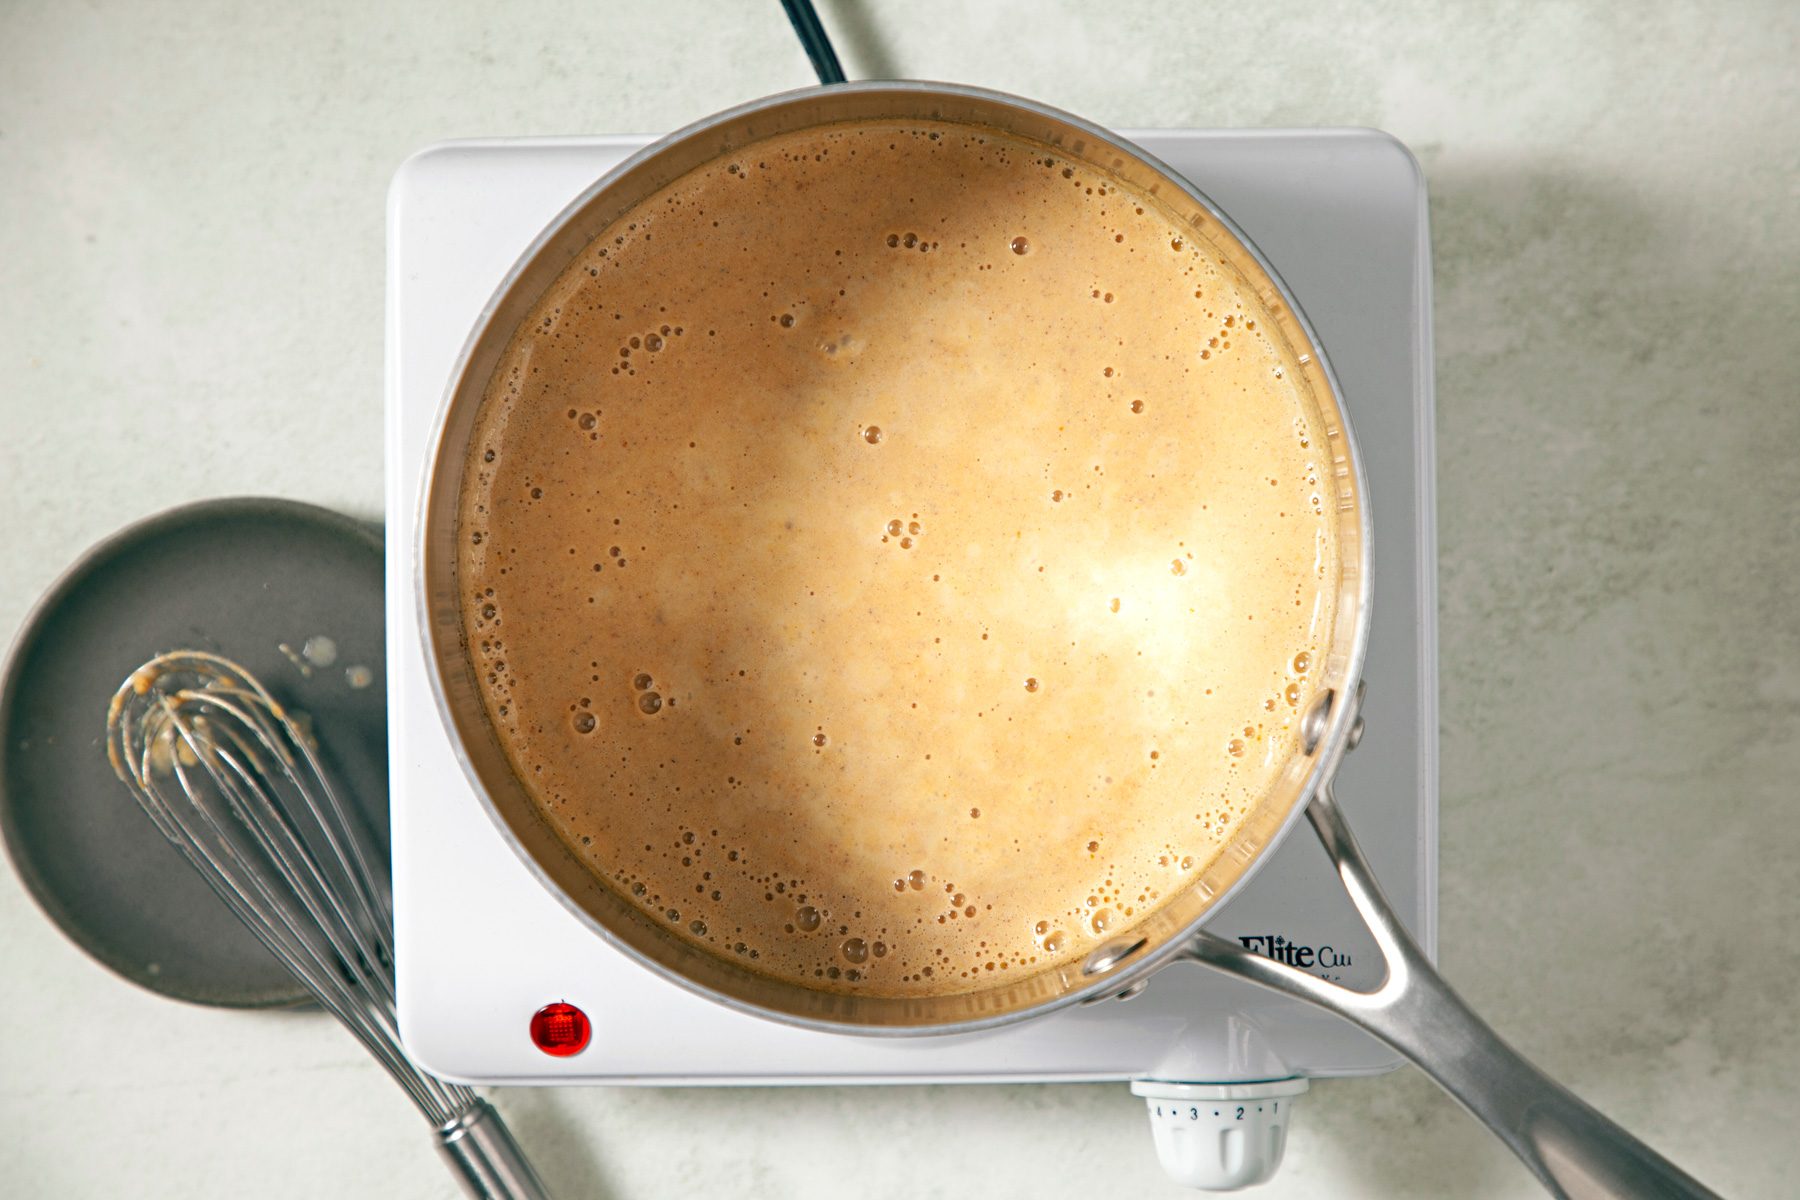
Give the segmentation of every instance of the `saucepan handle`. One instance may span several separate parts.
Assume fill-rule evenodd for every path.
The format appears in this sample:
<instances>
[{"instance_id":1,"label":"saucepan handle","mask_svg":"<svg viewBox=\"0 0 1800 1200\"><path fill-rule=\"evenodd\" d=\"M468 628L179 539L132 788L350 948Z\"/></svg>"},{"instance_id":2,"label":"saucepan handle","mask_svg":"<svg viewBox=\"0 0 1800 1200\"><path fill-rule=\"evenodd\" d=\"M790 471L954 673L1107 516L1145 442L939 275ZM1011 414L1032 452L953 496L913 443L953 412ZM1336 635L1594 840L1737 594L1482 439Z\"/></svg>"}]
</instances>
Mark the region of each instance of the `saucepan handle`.
<instances>
[{"instance_id":1,"label":"saucepan handle","mask_svg":"<svg viewBox=\"0 0 1800 1200\"><path fill-rule=\"evenodd\" d=\"M1311 800L1307 813L1353 904L1375 938L1387 966L1387 980L1373 992L1354 991L1254 953L1233 941L1202 931L1183 955L1340 1014L1374 1035L1416 1064L1508 1145L1553 1195L1576 1200L1649 1197L1684 1198L1715 1197L1714 1193L1533 1066L1483 1022L1436 972L1385 898L1328 785Z\"/></svg>"}]
</instances>

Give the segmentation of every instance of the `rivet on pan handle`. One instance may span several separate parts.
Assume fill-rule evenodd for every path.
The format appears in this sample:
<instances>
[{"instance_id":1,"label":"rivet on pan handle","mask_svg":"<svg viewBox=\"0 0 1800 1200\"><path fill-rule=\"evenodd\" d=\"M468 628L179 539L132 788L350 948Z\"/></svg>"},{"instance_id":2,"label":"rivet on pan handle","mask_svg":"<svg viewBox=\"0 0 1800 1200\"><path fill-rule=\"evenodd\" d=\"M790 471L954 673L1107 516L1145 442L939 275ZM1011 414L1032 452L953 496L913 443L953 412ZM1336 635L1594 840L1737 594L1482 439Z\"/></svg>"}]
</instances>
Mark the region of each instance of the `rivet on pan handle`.
<instances>
[{"instance_id":1,"label":"rivet on pan handle","mask_svg":"<svg viewBox=\"0 0 1800 1200\"><path fill-rule=\"evenodd\" d=\"M1302 718L1300 728L1304 753L1310 756L1314 753L1328 723L1335 702L1335 690L1328 688L1321 692L1315 701Z\"/></svg>"},{"instance_id":2,"label":"rivet on pan handle","mask_svg":"<svg viewBox=\"0 0 1800 1200\"><path fill-rule=\"evenodd\" d=\"M1314 753L1328 723L1335 704L1336 694L1334 689L1325 689L1303 717L1300 728L1303 744L1303 752L1309 756ZM1361 713L1362 698L1367 681L1360 681L1357 687L1356 703L1357 713L1346 738L1345 752L1353 751L1361 741L1365 728L1365 720Z\"/></svg>"},{"instance_id":3,"label":"rivet on pan handle","mask_svg":"<svg viewBox=\"0 0 1800 1200\"><path fill-rule=\"evenodd\" d=\"M1084 961L1082 970L1084 975L1096 975L1106 973L1148 945L1148 938L1138 937L1117 939L1099 947L1090 953Z\"/></svg>"},{"instance_id":4,"label":"rivet on pan handle","mask_svg":"<svg viewBox=\"0 0 1800 1200\"><path fill-rule=\"evenodd\" d=\"M1142 937L1114 939L1092 951L1083 962L1082 971L1084 975L1100 975L1113 970L1147 946L1149 940ZM1129 1000L1141 993L1149 982L1148 977L1142 977L1119 991L1088 998L1083 1004L1092 1004L1112 999Z\"/></svg>"}]
</instances>

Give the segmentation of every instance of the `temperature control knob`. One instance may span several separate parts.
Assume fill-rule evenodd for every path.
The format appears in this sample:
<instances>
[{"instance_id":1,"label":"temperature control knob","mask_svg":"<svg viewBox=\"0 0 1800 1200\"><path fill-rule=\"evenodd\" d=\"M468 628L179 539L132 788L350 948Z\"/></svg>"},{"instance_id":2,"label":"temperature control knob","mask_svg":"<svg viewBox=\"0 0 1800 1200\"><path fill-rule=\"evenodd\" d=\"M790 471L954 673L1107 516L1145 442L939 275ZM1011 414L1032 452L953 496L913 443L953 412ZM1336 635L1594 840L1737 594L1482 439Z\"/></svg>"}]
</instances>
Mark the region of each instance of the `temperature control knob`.
<instances>
[{"instance_id":1,"label":"temperature control knob","mask_svg":"<svg viewBox=\"0 0 1800 1200\"><path fill-rule=\"evenodd\" d=\"M1212 1084L1134 1080L1131 1091L1146 1101L1158 1157L1167 1174L1177 1183L1202 1190L1231 1191L1267 1182L1279 1167L1285 1147L1288 1122L1294 1105L1310 1086L1304 1077L1261 1082Z\"/></svg>"}]
</instances>

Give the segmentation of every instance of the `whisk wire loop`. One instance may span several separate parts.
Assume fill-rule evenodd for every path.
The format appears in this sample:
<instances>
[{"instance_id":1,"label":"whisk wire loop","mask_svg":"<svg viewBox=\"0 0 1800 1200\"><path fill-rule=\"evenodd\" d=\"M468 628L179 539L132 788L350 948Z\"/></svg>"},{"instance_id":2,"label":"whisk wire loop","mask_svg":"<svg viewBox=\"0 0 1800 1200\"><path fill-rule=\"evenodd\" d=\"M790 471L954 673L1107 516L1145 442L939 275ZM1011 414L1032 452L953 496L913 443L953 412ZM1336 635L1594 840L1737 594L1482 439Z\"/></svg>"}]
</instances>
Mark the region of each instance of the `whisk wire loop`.
<instances>
[{"instance_id":1,"label":"whisk wire loop","mask_svg":"<svg viewBox=\"0 0 1800 1200\"><path fill-rule=\"evenodd\" d=\"M391 892L369 833L333 781L303 721L290 714L249 674L227 659L197 651L154 658L127 680L115 697L108 718L108 750L115 769L146 813L228 906L332 1014L356 1036L436 1127L451 1126L486 1108L471 1089L436 1079L413 1065L400 1048L395 1010Z\"/></svg>"}]
</instances>

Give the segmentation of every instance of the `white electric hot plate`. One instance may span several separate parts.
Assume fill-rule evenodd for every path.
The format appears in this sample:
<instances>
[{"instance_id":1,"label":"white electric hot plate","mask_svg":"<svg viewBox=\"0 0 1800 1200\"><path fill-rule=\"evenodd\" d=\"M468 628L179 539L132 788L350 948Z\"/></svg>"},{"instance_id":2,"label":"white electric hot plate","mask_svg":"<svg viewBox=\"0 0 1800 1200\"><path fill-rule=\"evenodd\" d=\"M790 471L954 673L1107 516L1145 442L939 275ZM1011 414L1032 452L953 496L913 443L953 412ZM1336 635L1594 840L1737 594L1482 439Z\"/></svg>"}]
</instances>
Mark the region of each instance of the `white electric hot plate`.
<instances>
[{"instance_id":1,"label":"white electric hot plate","mask_svg":"<svg viewBox=\"0 0 1800 1200\"><path fill-rule=\"evenodd\" d=\"M427 683L415 573L418 503L433 424L461 348L504 275L539 232L583 189L652 139L620 137L447 143L424 150L400 167L390 192L386 408L387 610L392 829L400 1028L408 1052L431 1072L467 1082L502 1084L798 1084L1151 1080L1224 1085L1376 1073L1399 1065L1396 1054L1340 1019L1193 964L1165 968L1136 999L1065 1009L1022 1025L951 1037L876 1038L805 1031L732 1011L657 977L604 942L550 895L505 842L458 764ZM1366 130L1174 131L1124 133L1196 185L1237 222L1284 278L1331 359L1365 460L1373 528L1373 624L1365 675L1367 736L1339 772L1336 793L1386 892L1428 952L1436 947L1437 663L1429 238L1423 177L1406 149L1385 134ZM1381 961L1314 839L1302 831L1282 844L1207 927L1259 951L1358 988L1380 983ZM1294 1083L1248 1091L1212 1086L1149 1101L1161 1149L1174 1122L1230 1121L1242 1095L1291 1110ZM576 1005L592 1022L592 1040L580 1054L558 1058L538 1049L529 1031L533 1015L552 1001ZM1282 1126L1229 1153L1278 1159ZM1189 1182L1251 1178L1191 1174Z\"/></svg>"}]
</instances>

